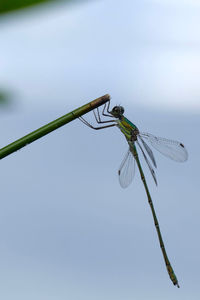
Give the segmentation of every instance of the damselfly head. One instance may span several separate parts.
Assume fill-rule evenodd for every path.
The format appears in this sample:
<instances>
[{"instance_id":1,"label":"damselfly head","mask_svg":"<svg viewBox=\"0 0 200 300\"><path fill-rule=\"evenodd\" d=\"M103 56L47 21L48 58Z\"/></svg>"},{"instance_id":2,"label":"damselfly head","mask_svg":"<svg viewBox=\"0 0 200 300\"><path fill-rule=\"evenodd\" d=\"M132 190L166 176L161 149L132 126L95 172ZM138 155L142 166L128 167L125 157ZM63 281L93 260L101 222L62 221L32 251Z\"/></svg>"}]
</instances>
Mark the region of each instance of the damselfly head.
<instances>
[{"instance_id":1,"label":"damselfly head","mask_svg":"<svg viewBox=\"0 0 200 300\"><path fill-rule=\"evenodd\" d=\"M114 116L114 117L119 118L123 115L124 111L124 108L121 106L117 106L113 107L113 108L110 113Z\"/></svg>"}]
</instances>

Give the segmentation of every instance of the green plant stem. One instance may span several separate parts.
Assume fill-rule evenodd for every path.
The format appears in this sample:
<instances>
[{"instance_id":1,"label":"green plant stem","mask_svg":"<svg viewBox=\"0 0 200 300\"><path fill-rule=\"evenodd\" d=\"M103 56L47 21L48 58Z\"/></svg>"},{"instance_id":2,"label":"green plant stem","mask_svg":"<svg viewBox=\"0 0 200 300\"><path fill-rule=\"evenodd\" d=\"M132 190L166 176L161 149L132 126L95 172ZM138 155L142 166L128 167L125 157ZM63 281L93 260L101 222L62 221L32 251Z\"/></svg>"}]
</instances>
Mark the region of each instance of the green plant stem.
<instances>
[{"instance_id":1,"label":"green plant stem","mask_svg":"<svg viewBox=\"0 0 200 300\"><path fill-rule=\"evenodd\" d=\"M49 133L70 122L79 117L100 106L104 104L110 100L110 96L107 94L94 100L82 106L63 116L43 126L38 129L19 139L4 147L0 149L0 159L1 159L20 149L28 144L29 144L38 139Z\"/></svg>"}]
</instances>

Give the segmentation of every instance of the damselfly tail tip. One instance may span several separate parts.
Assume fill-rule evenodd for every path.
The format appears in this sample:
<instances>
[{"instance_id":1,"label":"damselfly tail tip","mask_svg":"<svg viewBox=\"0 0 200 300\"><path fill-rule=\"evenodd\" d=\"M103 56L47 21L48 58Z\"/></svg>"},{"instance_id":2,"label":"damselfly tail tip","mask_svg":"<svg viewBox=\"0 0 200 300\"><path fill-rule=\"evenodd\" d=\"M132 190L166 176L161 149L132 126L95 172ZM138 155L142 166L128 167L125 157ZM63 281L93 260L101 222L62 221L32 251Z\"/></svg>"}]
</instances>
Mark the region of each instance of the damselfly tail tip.
<instances>
[{"instance_id":1,"label":"damselfly tail tip","mask_svg":"<svg viewBox=\"0 0 200 300\"><path fill-rule=\"evenodd\" d=\"M180 288L179 284L177 279L173 278L173 279L170 277L174 285L178 287L176 288Z\"/></svg>"}]
</instances>

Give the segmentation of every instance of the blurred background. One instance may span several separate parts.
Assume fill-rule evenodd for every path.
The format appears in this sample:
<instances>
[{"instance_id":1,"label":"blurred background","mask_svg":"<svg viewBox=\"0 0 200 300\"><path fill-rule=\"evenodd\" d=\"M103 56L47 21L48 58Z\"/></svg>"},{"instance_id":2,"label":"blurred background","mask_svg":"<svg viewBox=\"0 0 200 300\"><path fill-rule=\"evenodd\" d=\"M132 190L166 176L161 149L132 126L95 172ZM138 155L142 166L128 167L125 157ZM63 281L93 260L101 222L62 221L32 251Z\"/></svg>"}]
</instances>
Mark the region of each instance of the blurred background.
<instances>
[{"instance_id":1,"label":"blurred background","mask_svg":"<svg viewBox=\"0 0 200 300\"><path fill-rule=\"evenodd\" d=\"M200 51L200 1L178 0L102 1L19 1L1 1L0 8L0 109L1 147L84 104L107 93L112 97L111 105L123 105L127 117L143 131L184 142L189 154L189 160L183 164L169 160L156 151L158 187L156 187L143 160L142 162L156 210L168 255L179 281L180 290L173 286L166 271L145 192L137 171L133 184L125 190L121 189L117 176L117 170L128 148L126 141L117 127L97 132L91 130L76 120L2 160L0 174L1 187L0 216L0 295L3 300L18 299L40 300L61 299L81 300L160 299L200 299L199 280L200 249L199 232L199 218L200 210L198 186L199 182L199 152L198 129L200 125ZM85 118L95 123L91 112ZM32 5L38 2L43 4Z\"/></svg>"}]
</instances>

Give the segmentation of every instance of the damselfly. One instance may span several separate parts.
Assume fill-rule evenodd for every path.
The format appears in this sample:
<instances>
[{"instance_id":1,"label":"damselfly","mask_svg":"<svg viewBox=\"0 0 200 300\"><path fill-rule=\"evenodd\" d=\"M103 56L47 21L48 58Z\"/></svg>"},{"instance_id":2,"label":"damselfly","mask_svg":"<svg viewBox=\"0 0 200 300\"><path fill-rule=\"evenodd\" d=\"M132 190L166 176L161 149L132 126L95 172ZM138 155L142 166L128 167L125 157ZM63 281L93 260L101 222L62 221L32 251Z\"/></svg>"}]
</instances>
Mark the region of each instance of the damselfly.
<instances>
[{"instance_id":1,"label":"damselfly","mask_svg":"<svg viewBox=\"0 0 200 300\"><path fill-rule=\"evenodd\" d=\"M150 194L142 168L138 155L136 146L140 149L157 186L157 181L153 166L156 167L156 162L152 151L146 142L148 142L157 150L164 155L175 161L182 162L186 161L188 157L188 154L183 144L177 141L167 139L155 136L151 134L140 132L138 128L124 116L124 108L121 106L116 106L111 110L109 110L110 105L110 101L106 105L105 103L102 113L103 116L112 118L113 119L102 120L100 114L99 109L93 111L97 124L105 124L98 127L92 125L82 117L79 118L84 124L93 129L98 130L115 126L119 128L124 135L129 145L128 151L123 160L118 171L120 185L124 188L129 186L133 179L135 171L135 163L137 164L146 193L153 217L160 245L166 266L169 276L175 286L179 287L178 281L169 260L167 256L158 221ZM147 156L148 155L151 161L151 163Z\"/></svg>"}]
</instances>

